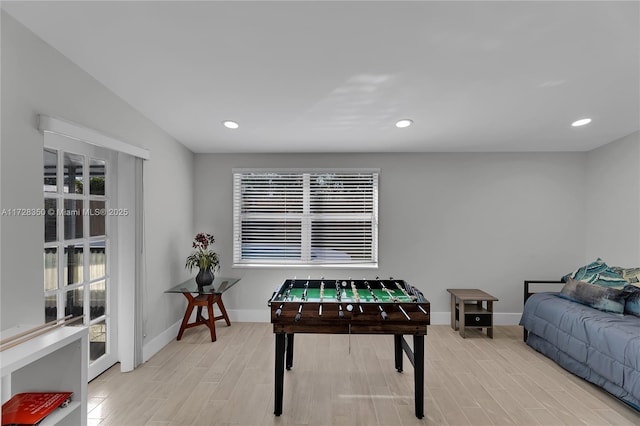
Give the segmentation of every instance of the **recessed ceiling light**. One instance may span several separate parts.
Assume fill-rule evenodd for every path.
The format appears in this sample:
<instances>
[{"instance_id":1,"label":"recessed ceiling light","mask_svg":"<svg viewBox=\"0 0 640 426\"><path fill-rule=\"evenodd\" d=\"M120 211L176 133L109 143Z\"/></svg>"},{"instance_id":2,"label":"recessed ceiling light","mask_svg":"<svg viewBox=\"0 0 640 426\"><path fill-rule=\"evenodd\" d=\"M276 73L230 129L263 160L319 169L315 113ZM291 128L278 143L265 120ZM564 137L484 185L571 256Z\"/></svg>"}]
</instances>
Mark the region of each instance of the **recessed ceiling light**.
<instances>
[{"instance_id":1,"label":"recessed ceiling light","mask_svg":"<svg viewBox=\"0 0 640 426\"><path fill-rule=\"evenodd\" d=\"M225 126L225 127L231 129L235 129L239 128L239 124L237 122L229 120L226 120L221 123Z\"/></svg>"},{"instance_id":2,"label":"recessed ceiling light","mask_svg":"<svg viewBox=\"0 0 640 426\"><path fill-rule=\"evenodd\" d=\"M403 119L396 122L395 125L398 128L405 128L411 126L413 123L413 121L409 119Z\"/></svg>"},{"instance_id":3,"label":"recessed ceiling light","mask_svg":"<svg viewBox=\"0 0 640 426\"><path fill-rule=\"evenodd\" d=\"M588 124L592 121L590 118L586 118L575 121L571 124L573 127L577 127L582 126Z\"/></svg>"}]
</instances>

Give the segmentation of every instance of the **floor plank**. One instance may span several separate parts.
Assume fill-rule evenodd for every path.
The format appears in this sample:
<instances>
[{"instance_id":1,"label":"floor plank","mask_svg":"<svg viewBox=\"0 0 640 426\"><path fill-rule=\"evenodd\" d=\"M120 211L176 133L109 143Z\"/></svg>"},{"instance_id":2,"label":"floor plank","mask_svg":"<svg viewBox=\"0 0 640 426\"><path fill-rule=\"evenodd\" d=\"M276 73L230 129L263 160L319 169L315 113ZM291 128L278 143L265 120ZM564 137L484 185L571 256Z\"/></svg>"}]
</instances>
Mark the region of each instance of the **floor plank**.
<instances>
[{"instance_id":1,"label":"floor plank","mask_svg":"<svg viewBox=\"0 0 640 426\"><path fill-rule=\"evenodd\" d=\"M523 343L521 339L521 328L517 326L495 327L493 340L471 329L464 340L448 326L430 326L425 342L425 418L417 419L414 414L413 368L406 357L401 374L394 369L393 340L392 336L356 335L295 335L294 368L285 372L283 414L279 417L273 416L274 342L271 323L234 323L231 327L217 326L217 341L212 343L205 327L189 328L181 341L173 341L147 362L132 372L120 374L118 364L89 383L89 424L93 426L180 425L481 425L640 425L640 414L596 387L567 372Z\"/></svg>"}]
</instances>

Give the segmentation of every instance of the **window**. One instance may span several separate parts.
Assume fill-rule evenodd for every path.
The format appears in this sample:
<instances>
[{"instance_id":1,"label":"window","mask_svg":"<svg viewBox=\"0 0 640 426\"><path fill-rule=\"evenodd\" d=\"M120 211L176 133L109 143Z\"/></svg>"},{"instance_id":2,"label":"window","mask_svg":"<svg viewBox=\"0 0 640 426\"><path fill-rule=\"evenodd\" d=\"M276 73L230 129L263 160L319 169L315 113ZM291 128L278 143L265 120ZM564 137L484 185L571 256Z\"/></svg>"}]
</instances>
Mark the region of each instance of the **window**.
<instances>
[{"instance_id":1,"label":"window","mask_svg":"<svg viewBox=\"0 0 640 426\"><path fill-rule=\"evenodd\" d=\"M268 266L272 265L301 266L377 267L378 170L276 170L234 169L234 266Z\"/></svg>"}]
</instances>

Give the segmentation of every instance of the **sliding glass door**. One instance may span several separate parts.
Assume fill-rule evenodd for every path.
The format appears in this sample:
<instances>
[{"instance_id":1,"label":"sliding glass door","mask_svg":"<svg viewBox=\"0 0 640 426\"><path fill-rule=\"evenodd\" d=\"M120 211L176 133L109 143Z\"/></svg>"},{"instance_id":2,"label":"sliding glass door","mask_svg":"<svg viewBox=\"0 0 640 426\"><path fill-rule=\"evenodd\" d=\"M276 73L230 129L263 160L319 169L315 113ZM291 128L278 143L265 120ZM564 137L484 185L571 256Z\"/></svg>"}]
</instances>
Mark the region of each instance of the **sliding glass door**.
<instances>
[{"instance_id":1,"label":"sliding glass door","mask_svg":"<svg viewBox=\"0 0 640 426\"><path fill-rule=\"evenodd\" d=\"M45 316L47 322L66 317L84 317L77 322L89 327L89 379L93 378L117 362L116 285L116 265L113 249L116 245L115 236L116 216L128 212L118 212L112 202L116 199L115 170L115 155L110 151L53 134L45 134L43 191L44 195L44 282Z\"/></svg>"}]
</instances>

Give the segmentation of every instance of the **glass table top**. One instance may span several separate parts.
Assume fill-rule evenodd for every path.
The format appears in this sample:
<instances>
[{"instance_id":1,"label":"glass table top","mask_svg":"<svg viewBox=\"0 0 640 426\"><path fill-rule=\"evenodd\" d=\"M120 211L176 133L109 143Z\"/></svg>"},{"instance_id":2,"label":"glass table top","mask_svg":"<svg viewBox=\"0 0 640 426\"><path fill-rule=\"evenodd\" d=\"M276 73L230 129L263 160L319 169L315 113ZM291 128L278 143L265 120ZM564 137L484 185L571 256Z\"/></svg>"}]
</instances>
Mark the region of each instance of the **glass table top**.
<instances>
[{"instance_id":1,"label":"glass table top","mask_svg":"<svg viewBox=\"0 0 640 426\"><path fill-rule=\"evenodd\" d=\"M198 291L198 287L195 278L191 278L165 291L165 293L189 293L212 294L221 294L236 284L240 280L239 278L219 277L215 277L212 284L204 287L202 291Z\"/></svg>"}]
</instances>

